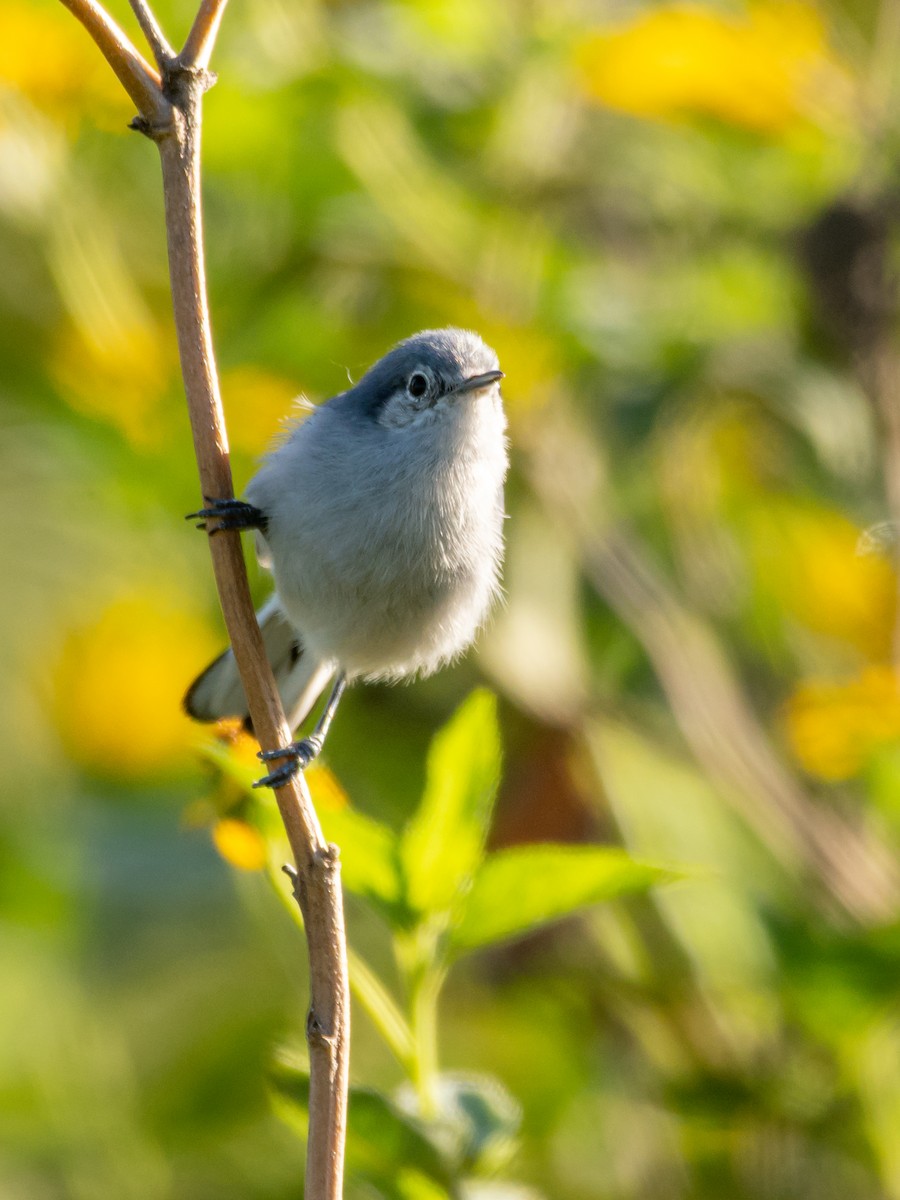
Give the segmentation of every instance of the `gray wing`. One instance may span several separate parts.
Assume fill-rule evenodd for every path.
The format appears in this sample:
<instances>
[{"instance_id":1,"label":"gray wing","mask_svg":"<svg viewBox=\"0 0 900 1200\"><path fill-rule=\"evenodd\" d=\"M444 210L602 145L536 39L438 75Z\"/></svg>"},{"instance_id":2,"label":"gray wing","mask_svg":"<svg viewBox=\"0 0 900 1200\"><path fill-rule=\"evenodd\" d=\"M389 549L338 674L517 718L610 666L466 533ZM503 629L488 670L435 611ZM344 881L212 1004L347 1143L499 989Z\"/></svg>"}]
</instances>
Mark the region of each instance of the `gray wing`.
<instances>
[{"instance_id":1,"label":"gray wing","mask_svg":"<svg viewBox=\"0 0 900 1200\"><path fill-rule=\"evenodd\" d=\"M257 613L267 657L271 665L289 724L292 729L303 721L335 670L334 664L320 662L304 649L298 633L285 616L277 597L273 596ZM203 722L212 722L225 717L240 717L249 726L248 707L232 650L228 649L208 666L189 688L183 702L186 712L194 719Z\"/></svg>"}]
</instances>

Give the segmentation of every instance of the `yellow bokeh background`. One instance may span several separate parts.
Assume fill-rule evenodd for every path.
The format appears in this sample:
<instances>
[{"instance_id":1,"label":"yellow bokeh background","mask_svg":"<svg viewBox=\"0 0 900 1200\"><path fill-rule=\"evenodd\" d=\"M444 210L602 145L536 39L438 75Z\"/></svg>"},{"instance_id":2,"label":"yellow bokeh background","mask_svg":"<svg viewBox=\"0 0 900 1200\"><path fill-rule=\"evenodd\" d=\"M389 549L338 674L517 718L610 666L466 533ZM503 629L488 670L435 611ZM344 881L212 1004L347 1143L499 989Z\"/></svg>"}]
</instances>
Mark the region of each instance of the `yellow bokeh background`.
<instances>
[{"instance_id":1,"label":"yellow bokeh background","mask_svg":"<svg viewBox=\"0 0 900 1200\"><path fill-rule=\"evenodd\" d=\"M204 99L204 211L210 308L237 495L305 397L321 403L413 330L454 324L477 330L500 356L511 453L502 600L471 651L431 680L351 687L308 782L326 837L339 843L354 972L350 1196L477 1200L720 1200L724 1197L900 1198L900 1025L895 1010L900 902L900 721L896 450L885 435L900 327L896 280L900 22L890 1L737 0L525 5L516 0L252 0L227 8L212 63L219 81ZM58 0L5 0L0 18L0 491L6 588L0 589L0 959L1 1199L289 1200L302 1188L303 1148L270 1112L264 1086L275 1045L304 1050L307 981L304 943L271 888L291 855L255 740L234 721L198 727L180 709L185 688L226 644L205 537L182 519L200 500L171 312L158 153L126 126L134 110L85 31ZM442 950L446 919L417 931L403 895L432 737L479 684L496 691L505 763L487 852L530 856L533 842L604 846L674 868L680 882L584 911L525 940L460 955L442 982L434 1048L425 987L405 973L412 954ZM404 1124L415 1039L452 1091L473 1072L522 1110L518 1152L501 1166L487 1108L440 1125ZM193 10L161 1L158 15L171 39L185 36ZM571 879L534 873L522 906L565 891ZM272 584L242 537L254 600L264 602ZM145 44L127 0L115 0L115 17L138 46Z\"/></svg>"},{"instance_id":2,"label":"yellow bokeh background","mask_svg":"<svg viewBox=\"0 0 900 1200\"><path fill-rule=\"evenodd\" d=\"M638 117L675 121L696 117L713 118L759 134L782 135L802 121L819 120L841 114L852 95L851 76L828 45L825 25L816 6L791 0L784 3L757 3L749 5L745 14L725 12L695 3L654 6L617 28L603 29L580 43L575 57L585 93L595 101Z\"/></svg>"},{"instance_id":3,"label":"yellow bokeh background","mask_svg":"<svg viewBox=\"0 0 900 1200\"><path fill-rule=\"evenodd\" d=\"M751 550L760 588L771 597L778 609L813 632L844 642L869 662L884 663L892 654L897 587L895 568L885 555L858 553L861 530L840 513L797 505L773 503L753 514L748 525Z\"/></svg>"},{"instance_id":4,"label":"yellow bokeh background","mask_svg":"<svg viewBox=\"0 0 900 1200\"><path fill-rule=\"evenodd\" d=\"M868 763L873 755L886 746L900 742L900 684L896 670L892 666L876 667L867 668L855 678L842 682L811 680L800 685L790 699L786 714L787 731L795 754L805 770L821 779L834 782L848 779L859 773Z\"/></svg>"},{"instance_id":5,"label":"yellow bokeh background","mask_svg":"<svg viewBox=\"0 0 900 1200\"><path fill-rule=\"evenodd\" d=\"M199 617L189 597L151 586L143 591L126 593L108 603L95 617L73 628L66 637L53 675L53 709L57 730L70 757L84 768L115 778L141 779L182 769L192 761L197 728L182 711L181 698L193 675L208 662L218 647L206 621Z\"/></svg>"}]
</instances>

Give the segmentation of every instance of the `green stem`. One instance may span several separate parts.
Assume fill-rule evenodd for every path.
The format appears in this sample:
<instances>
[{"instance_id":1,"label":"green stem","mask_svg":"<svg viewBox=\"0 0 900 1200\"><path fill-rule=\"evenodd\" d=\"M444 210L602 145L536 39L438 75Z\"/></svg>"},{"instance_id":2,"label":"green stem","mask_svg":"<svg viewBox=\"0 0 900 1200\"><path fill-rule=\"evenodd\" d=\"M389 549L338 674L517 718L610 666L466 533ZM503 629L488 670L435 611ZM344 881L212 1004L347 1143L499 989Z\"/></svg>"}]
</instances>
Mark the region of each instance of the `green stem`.
<instances>
[{"instance_id":1,"label":"green stem","mask_svg":"<svg viewBox=\"0 0 900 1200\"><path fill-rule=\"evenodd\" d=\"M363 1008L408 1076L413 1077L415 1073L416 1045L412 1030L392 997L368 964L355 951L348 947L348 958L351 992Z\"/></svg>"},{"instance_id":2,"label":"green stem","mask_svg":"<svg viewBox=\"0 0 900 1200\"><path fill-rule=\"evenodd\" d=\"M437 1015L439 994L444 980L445 968L428 965L416 972L410 986L410 1021L414 1046L414 1053L412 1077L419 1101L421 1116L427 1120L436 1117L438 1107L436 1089L438 1074Z\"/></svg>"}]
</instances>

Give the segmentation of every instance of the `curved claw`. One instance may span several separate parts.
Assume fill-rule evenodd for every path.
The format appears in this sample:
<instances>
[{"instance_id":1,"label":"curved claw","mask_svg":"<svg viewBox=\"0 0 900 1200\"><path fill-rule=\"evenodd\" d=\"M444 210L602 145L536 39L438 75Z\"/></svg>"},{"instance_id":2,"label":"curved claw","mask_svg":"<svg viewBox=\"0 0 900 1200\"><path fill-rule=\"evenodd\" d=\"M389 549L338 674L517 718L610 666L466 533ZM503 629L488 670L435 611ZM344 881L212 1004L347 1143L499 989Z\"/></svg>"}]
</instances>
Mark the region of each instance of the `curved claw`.
<instances>
[{"instance_id":1,"label":"curved claw","mask_svg":"<svg viewBox=\"0 0 900 1200\"><path fill-rule=\"evenodd\" d=\"M285 757L290 761L253 784L253 788L266 787L278 787L283 785L299 770L304 770L318 755L322 747L321 739L313 735L284 747L269 751L259 751L257 757L265 762L276 761Z\"/></svg>"},{"instance_id":2,"label":"curved claw","mask_svg":"<svg viewBox=\"0 0 900 1200\"><path fill-rule=\"evenodd\" d=\"M258 780L253 782L252 787L256 789L264 787L277 788L287 783L301 768L299 759L292 759L286 764Z\"/></svg>"},{"instance_id":3,"label":"curved claw","mask_svg":"<svg viewBox=\"0 0 900 1200\"><path fill-rule=\"evenodd\" d=\"M197 529L206 530L212 535L225 530L244 530L257 529L265 532L267 521L266 514L255 506L237 499L212 499L204 496L205 507L195 512L186 515L185 520L194 520L201 519L202 523L197 525ZM218 523L211 529L206 522L212 518Z\"/></svg>"},{"instance_id":4,"label":"curved claw","mask_svg":"<svg viewBox=\"0 0 900 1200\"><path fill-rule=\"evenodd\" d=\"M261 760L267 762L287 757L297 759L304 768L321 750L321 741L314 735L292 743L286 747L268 751L259 751L256 756Z\"/></svg>"}]
</instances>

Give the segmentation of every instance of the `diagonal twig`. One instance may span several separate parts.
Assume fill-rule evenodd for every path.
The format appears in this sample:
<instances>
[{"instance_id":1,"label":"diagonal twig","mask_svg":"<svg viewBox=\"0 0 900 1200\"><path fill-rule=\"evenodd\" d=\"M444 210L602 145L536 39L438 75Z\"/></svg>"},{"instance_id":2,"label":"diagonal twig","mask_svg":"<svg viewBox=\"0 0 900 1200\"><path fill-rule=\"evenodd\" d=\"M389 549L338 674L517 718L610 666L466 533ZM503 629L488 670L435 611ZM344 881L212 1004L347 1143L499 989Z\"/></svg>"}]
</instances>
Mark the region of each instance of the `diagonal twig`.
<instances>
[{"instance_id":1,"label":"diagonal twig","mask_svg":"<svg viewBox=\"0 0 900 1200\"><path fill-rule=\"evenodd\" d=\"M82 24L97 45L145 121L152 127L163 128L169 124L172 114L171 106L163 95L160 75L143 57L104 8L93 0L62 0L62 2Z\"/></svg>"},{"instance_id":2,"label":"diagonal twig","mask_svg":"<svg viewBox=\"0 0 900 1200\"><path fill-rule=\"evenodd\" d=\"M194 22L179 56L179 60L183 66L204 70L208 68L213 48L227 0L202 0Z\"/></svg>"},{"instance_id":3,"label":"diagonal twig","mask_svg":"<svg viewBox=\"0 0 900 1200\"><path fill-rule=\"evenodd\" d=\"M307 1029L310 1060L310 1116L305 1193L309 1200L341 1200L349 1038L349 991L337 849L325 842L302 772L274 793L297 865L295 894L304 917L309 951L311 1000ZM199 150L200 112L205 72L188 69L173 73L170 82L182 120L177 136L158 140L162 166L175 323L203 496L229 498L234 495L208 315L202 241ZM256 733L264 750L286 745L291 738L255 616L238 535L209 538L220 601Z\"/></svg>"},{"instance_id":4,"label":"diagonal twig","mask_svg":"<svg viewBox=\"0 0 900 1200\"><path fill-rule=\"evenodd\" d=\"M200 199L200 141L202 96L212 80L207 68L226 0L203 0L181 55L161 63L165 85L96 0L62 0L87 29L140 110L138 128L156 142L161 158L171 285L179 352L203 496L228 499L234 495L208 312ZM349 992L338 849L325 841L302 773L296 775L274 793L295 860L294 891L304 919L310 964L310 1008L307 1024L310 1065L309 1125L305 1196L310 1200L341 1200L349 1060ZM255 730L264 750L285 746L291 736L264 647L252 603L239 537L227 535L208 539L222 609ZM164 38L145 0L131 0L155 53L165 54Z\"/></svg>"},{"instance_id":5,"label":"diagonal twig","mask_svg":"<svg viewBox=\"0 0 900 1200\"><path fill-rule=\"evenodd\" d=\"M161 70L175 57L175 51L168 42L155 15L151 10L145 0L130 0L131 6L146 39L153 52L155 61Z\"/></svg>"}]
</instances>

